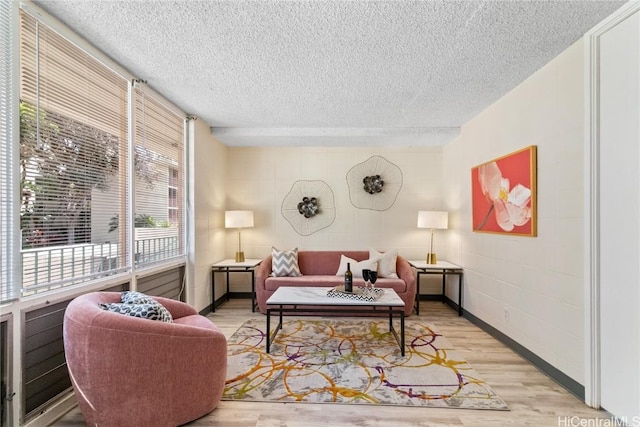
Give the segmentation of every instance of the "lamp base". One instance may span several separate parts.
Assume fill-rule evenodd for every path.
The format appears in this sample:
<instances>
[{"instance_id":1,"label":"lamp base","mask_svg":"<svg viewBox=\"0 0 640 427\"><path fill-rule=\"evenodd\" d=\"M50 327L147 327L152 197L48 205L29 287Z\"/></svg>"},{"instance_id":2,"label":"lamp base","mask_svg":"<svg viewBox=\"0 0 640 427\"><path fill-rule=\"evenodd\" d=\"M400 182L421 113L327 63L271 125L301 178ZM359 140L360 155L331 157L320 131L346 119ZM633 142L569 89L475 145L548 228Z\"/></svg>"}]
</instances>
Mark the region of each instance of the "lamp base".
<instances>
[{"instance_id":1,"label":"lamp base","mask_svg":"<svg viewBox=\"0 0 640 427\"><path fill-rule=\"evenodd\" d=\"M428 253L426 259L426 263L429 264L436 264L437 262L437 258L435 253Z\"/></svg>"},{"instance_id":2,"label":"lamp base","mask_svg":"<svg viewBox=\"0 0 640 427\"><path fill-rule=\"evenodd\" d=\"M239 263L240 262L244 262L245 260L244 252L236 252L235 255L235 262Z\"/></svg>"}]
</instances>

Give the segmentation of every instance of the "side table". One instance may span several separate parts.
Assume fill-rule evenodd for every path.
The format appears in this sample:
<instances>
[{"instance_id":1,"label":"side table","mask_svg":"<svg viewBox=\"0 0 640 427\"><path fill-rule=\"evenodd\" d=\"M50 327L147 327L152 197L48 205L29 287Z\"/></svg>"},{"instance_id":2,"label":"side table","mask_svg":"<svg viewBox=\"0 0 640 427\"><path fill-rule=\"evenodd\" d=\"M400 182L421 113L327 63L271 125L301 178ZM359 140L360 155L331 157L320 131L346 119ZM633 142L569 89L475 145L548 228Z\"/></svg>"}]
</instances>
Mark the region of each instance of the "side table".
<instances>
[{"instance_id":1,"label":"side table","mask_svg":"<svg viewBox=\"0 0 640 427\"><path fill-rule=\"evenodd\" d=\"M262 261L262 259L247 259L243 262L236 262L235 259L226 259L216 263L211 266L212 309L212 311L215 311L215 273L222 272L226 273L226 300L229 301L230 287L229 277L230 273L251 273L251 309L253 313L257 307L255 289L255 269Z\"/></svg>"},{"instance_id":2,"label":"side table","mask_svg":"<svg viewBox=\"0 0 640 427\"><path fill-rule=\"evenodd\" d=\"M442 275L442 298L443 304L446 300L446 276L450 275L454 275L458 277L458 315L462 316L463 312L462 297L463 269L461 266L445 261L439 261L435 264L429 264L424 261L413 260L408 262L417 270L417 286L415 308L416 312L419 316L420 282L421 275L430 275L435 274Z\"/></svg>"}]
</instances>

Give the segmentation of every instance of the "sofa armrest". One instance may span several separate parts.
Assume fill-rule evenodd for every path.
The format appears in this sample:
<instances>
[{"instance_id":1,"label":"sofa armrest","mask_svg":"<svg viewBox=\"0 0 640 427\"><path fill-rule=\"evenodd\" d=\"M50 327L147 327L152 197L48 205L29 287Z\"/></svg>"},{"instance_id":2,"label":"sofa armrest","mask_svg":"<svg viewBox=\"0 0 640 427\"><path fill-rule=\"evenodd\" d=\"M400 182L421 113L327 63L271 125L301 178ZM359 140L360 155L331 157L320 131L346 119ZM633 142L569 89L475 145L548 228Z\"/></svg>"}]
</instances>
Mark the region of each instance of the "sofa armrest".
<instances>
[{"instance_id":1,"label":"sofa armrest","mask_svg":"<svg viewBox=\"0 0 640 427\"><path fill-rule=\"evenodd\" d=\"M256 290L265 288L265 280L271 276L272 270L272 257L273 256L269 255L262 261L258 267L255 272L255 286Z\"/></svg>"},{"instance_id":2,"label":"sofa armrest","mask_svg":"<svg viewBox=\"0 0 640 427\"><path fill-rule=\"evenodd\" d=\"M398 255L396 265L396 272L399 278L406 282L407 290L407 294L415 296L416 290L416 279L414 271L409 262L404 258Z\"/></svg>"}]
</instances>

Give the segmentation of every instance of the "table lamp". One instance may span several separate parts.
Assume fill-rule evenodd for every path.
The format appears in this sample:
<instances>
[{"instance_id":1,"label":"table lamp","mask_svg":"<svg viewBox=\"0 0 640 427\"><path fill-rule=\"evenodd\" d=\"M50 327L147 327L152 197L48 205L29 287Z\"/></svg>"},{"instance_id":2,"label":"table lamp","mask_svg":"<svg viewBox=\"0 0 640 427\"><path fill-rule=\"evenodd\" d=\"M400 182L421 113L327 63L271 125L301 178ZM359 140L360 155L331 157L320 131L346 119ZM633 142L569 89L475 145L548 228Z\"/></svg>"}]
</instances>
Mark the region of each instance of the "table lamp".
<instances>
[{"instance_id":1,"label":"table lamp","mask_svg":"<svg viewBox=\"0 0 640 427\"><path fill-rule=\"evenodd\" d=\"M231 211L225 211L225 228L237 228L238 232L238 249L235 255L235 262L244 262L245 259L241 244L241 229L255 226L254 225L254 220L253 211L241 210L235 210Z\"/></svg>"},{"instance_id":2,"label":"table lamp","mask_svg":"<svg viewBox=\"0 0 640 427\"><path fill-rule=\"evenodd\" d=\"M433 251L433 243L434 229L447 229L448 225L448 212L444 211L419 211L417 225L418 228L427 228L431 230L430 241L430 248L426 258L426 264L437 264L437 259L436 255Z\"/></svg>"}]
</instances>

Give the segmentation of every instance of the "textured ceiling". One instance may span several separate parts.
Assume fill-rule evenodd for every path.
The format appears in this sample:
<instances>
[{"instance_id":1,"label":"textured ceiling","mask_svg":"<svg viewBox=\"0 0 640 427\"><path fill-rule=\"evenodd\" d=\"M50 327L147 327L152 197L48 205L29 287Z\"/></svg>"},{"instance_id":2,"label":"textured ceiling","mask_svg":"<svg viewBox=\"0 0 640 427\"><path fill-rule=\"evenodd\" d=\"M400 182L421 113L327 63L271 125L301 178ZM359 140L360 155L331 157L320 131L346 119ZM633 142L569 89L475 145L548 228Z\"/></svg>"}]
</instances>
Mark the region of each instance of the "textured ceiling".
<instances>
[{"instance_id":1,"label":"textured ceiling","mask_svg":"<svg viewBox=\"0 0 640 427\"><path fill-rule=\"evenodd\" d=\"M457 135L459 127L571 45L587 31L625 2L618 1L299 1L34 1L185 111L210 124L217 138L229 145L440 145Z\"/></svg>"}]
</instances>

